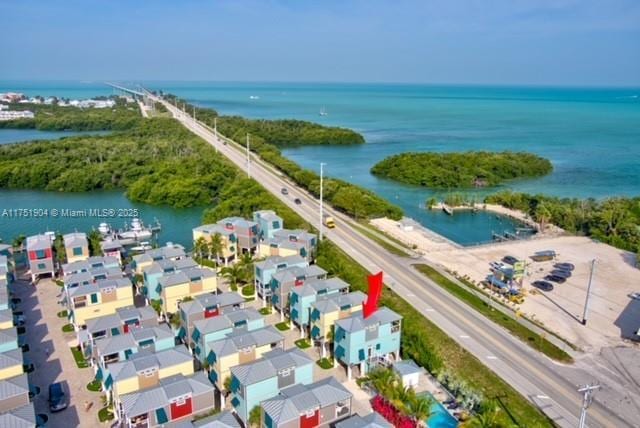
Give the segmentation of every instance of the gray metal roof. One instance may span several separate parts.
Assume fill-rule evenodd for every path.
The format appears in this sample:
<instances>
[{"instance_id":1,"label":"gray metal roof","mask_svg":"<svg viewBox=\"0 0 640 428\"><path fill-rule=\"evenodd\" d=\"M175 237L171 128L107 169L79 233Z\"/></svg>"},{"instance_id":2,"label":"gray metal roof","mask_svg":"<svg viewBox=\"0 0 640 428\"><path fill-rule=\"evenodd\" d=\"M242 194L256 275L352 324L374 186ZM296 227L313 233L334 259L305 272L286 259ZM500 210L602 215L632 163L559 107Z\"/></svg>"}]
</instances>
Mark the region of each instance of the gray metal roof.
<instances>
[{"instance_id":1,"label":"gray metal roof","mask_svg":"<svg viewBox=\"0 0 640 428\"><path fill-rule=\"evenodd\" d=\"M317 301L311 304L312 308L316 309L321 313L328 313L340 310L340 308L347 305L352 306L360 305L366 300L367 296L363 293L359 291L355 291L346 294L330 295L317 300Z\"/></svg>"},{"instance_id":2,"label":"gray metal roof","mask_svg":"<svg viewBox=\"0 0 640 428\"><path fill-rule=\"evenodd\" d=\"M335 324L348 332L360 331L375 324L379 324L383 325L403 318L401 316L386 307L381 307L373 314L364 320L362 311L355 312L349 317L335 321Z\"/></svg>"},{"instance_id":3,"label":"gray metal roof","mask_svg":"<svg viewBox=\"0 0 640 428\"><path fill-rule=\"evenodd\" d=\"M0 380L0 400L4 400L6 399L24 394L28 394L29 390L28 377L26 373L24 373L17 376L11 378Z\"/></svg>"},{"instance_id":4,"label":"gray metal roof","mask_svg":"<svg viewBox=\"0 0 640 428\"><path fill-rule=\"evenodd\" d=\"M219 224L206 224L193 228L193 231L199 231L211 235L219 234L223 236L228 236L234 233L233 231L225 228L225 227Z\"/></svg>"},{"instance_id":5,"label":"gray metal roof","mask_svg":"<svg viewBox=\"0 0 640 428\"><path fill-rule=\"evenodd\" d=\"M120 278L110 278L97 280L95 283L86 284L82 284L76 287L70 288L68 289L68 293L70 297L75 297L99 292L103 289L112 288L124 288L132 286L131 280L127 277L122 277Z\"/></svg>"},{"instance_id":6,"label":"gray metal roof","mask_svg":"<svg viewBox=\"0 0 640 428\"><path fill-rule=\"evenodd\" d=\"M203 335L233 327L235 323L246 320L247 321L261 319L262 315L254 308L250 307L251 308L246 308L224 313L218 316L213 317L200 320L194 322L194 327Z\"/></svg>"},{"instance_id":7,"label":"gray metal roof","mask_svg":"<svg viewBox=\"0 0 640 428\"><path fill-rule=\"evenodd\" d=\"M274 232L274 236L283 237L289 239L290 236L295 236L298 241L307 241L311 239L316 237L316 235L308 232L308 231L301 229L282 229Z\"/></svg>"},{"instance_id":8,"label":"gray metal roof","mask_svg":"<svg viewBox=\"0 0 640 428\"><path fill-rule=\"evenodd\" d=\"M0 353L0 370L17 365L23 365L23 359L22 350L19 348L13 350L7 351Z\"/></svg>"},{"instance_id":9,"label":"gray metal roof","mask_svg":"<svg viewBox=\"0 0 640 428\"><path fill-rule=\"evenodd\" d=\"M17 331L15 327L0 330L0 344L5 343L12 342L17 340Z\"/></svg>"},{"instance_id":10,"label":"gray metal roof","mask_svg":"<svg viewBox=\"0 0 640 428\"><path fill-rule=\"evenodd\" d=\"M87 234L83 233L75 232L76 233L71 233L63 235L64 246L67 247L88 246Z\"/></svg>"},{"instance_id":11,"label":"gray metal roof","mask_svg":"<svg viewBox=\"0 0 640 428\"><path fill-rule=\"evenodd\" d=\"M164 339L175 336L167 324L160 324L162 325L137 328L131 330L127 333L96 340L95 346L100 355L109 355L114 353L123 351L127 349L136 348L138 342L147 339L154 338L158 340Z\"/></svg>"},{"instance_id":12,"label":"gray metal roof","mask_svg":"<svg viewBox=\"0 0 640 428\"><path fill-rule=\"evenodd\" d=\"M71 263L63 264L62 267L65 276L76 274L82 272L91 272L95 273L105 266L113 266L111 267L119 266L119 262L117 258L112 256L93 256L83 260L76 261Z\"/></svg>"},{"instance_id":13,"label":"gray metal roof","mask_svg":"<svg viewBox=\"0 0 640 428\"><path fill-rule=\"evenodd\" d=\"M209 342L208 345L219 358L225 356L237 353L242 349L250 347L260 347L272 343L276 343L284 340L284 336L280 333L272 325L251 331L244 331L228 334L225 338L215 341Z\"/></svg>"},{"instance_id":14,"label":"gray metal roof","mask_svg":"<svg viewBox=\"0 0 640 428\"><path fill-rule=\"evenodd\" d=\"M313 364L313 360L305 353L296 347L285 351L277 348L264 354L262 358L246 364L233 367L231 369L232 374L244 385L250 385L272 377L276 376L279 370L293 368L297 368Z\"/></svg>"},{"instance_id":15,"label":"gray metal roof","mask_svg":"<svg viewBox=\"0 0 640 428\"><path fill-rule=\"evenodd\" d=\"M182 310L188 315L199 313L210 307L225 307L233 305L242 305L244 302L244 298L235 292L222 292L224 293L217 294L207 293L196 296L192 301L181 302L180 306Z\"/></svg>"},{"instance_id":16,"label":"gray metal roof","mask_svg":"<svg viewBox=\"0 0 640 428\"><path fill-rule=\"evenodd\" d=\"M52 247L52 238L47 235L39 234L41 235L36 235L27 237L26 242L27 251L31 251L42 250Z\"/></svg>"},{"instance_id":17,"label":"gray metal roof","mask_svg":"<svg viewBox=\"0 0 640 428\"><path fill-rule=\"evenodd\" d=\"M225 411L215 415L196 421L192 422L192 427L203 428L239 428L242 426L240 424L233 414L229 411Z\"/></svg>"},{"instance_id":18,"label":"gray metal roof","mask_svg":"<svg viewBox=\"0 0 640 428\"><path fill-rule=\"evenodd\" d=\"M33 405L30 403L24 406L12 409L5 413L0 414L0 427L5 428L33 428L36 424L36 417Z\"/></svg>"},{"instance_id":19,"label":"gray metal roof","mask_svg":"<svg viewBox=\"0 0 640 428\"><path fill-rule=\"evenodd\" d=\"M86 330L90 333L107 330L121 326L126 320L137 319L141 321L157 320L157 315L154 309L150 306L148 306L137 308L133 306L128 306L126 307L116 309L116 313L89 319L86 322Z\"/></svg>"},{"instance_id":20,"label":"gray metal roof","mask_svg":"<svg viewBox=\"0 0 640 428\"><path fill-rule=\"evenodd\" d=\"M271 256L267 258L263 261L255 263L254 266L259 268L263 270L273 269L280 265L285 264L288 266L297 265L303 264L308 265L304 258L296 254L297 255L293 255L284 257L280 256Z\"/></svg>"},{"instance_id":21,"label":"gray metal roof","mask_svg":"<svg viewBox=\"0 0 640 428\"><path fill-rule=\"evenodd\" d=\"M252 214L254 214L254 219L257 218L267 221L278 221L282 222L284 220L279 216L272 210L259 210L261 211L256 211Z\"/></svg>"},{"instance_id":22,"label":"gray metal roof","mask_svg":"<svg viewBox=\"0 0 640 428\"><path fill-rule=\"evenodd\" d=\"M398 361L393 363L393 369L401 376L413 374L418 373L422 373L426 372L425 369L419 366L412 360L408 359L409 360L404 360Z\"/></svg>"},{"instance_id":23,"label":"gray metal roof","mask_svg":"<svg viewBox=\"0 0 640 428\"><path fill-rule=\"evenodd\" d=\"M298 420L300 416L308 411L326 407L341 401L352 399L352 394L333 377L329 377L309 385L295 385L280 391L280 395L275 398L261 402L261 406L277 426L293 420Z\"/></svg>"},{"instance_id":24,"label":"gray metal roof","mask_svg":"<svg viewBox=\"0 0 640 428\"><path fill-rule=\"evenodd\" d=\"M123 248L122 244L119 240L115 239L117 240L112 240L102 241L100 244L102 250L104 251L115 250L119 250Z\"/></svg>"},{"instance_id":25,"label":"gray metal roof","mask_svg":"<svg viewBox=\"0 0 640 428\"><path fill-rule=\"evenodd\" d=\"M173 246L165 246L158 248L146 251L145 253L134 256L133 260L137 263L148 261L152 261L156 259L163 259L178 258L186 256L183 246L176 244L171 245Z\"/></svg>"},{"instance_id":26,"label":"gray metal roof","mask_svg":"<svg viewBox=\"0 0 640 428\"><path fill-rule=\"evenodd\" d=\"M359 415L354 415L349 418L339 422L335 424L335 428L393 428L393 425L387 421L379 414L376 412L375 412L363 417Z\"/></svg>"},{"instance_id":27,"label":"gray metal roof","mask_svg":"<svg viewBox=\"0 0 640 428\"><path fill-rule=\"evenodd\" d=\"M301 287L299 289L295 288L291 291L302 296L306 296L318 294L320 292L324 291L326 292L331 291L335 291L343 289L349 289L349 284L339 278L335 277L334 278L324 279L311 279L305 282L305 284Z\"/></svg>"},{"instance_id":28,"label":"gray metal roof","mask_svg":"<svg viewBox=\"0 0 640 428\"><path fill-rule=\"evenodd\" d=\"M252 227L257 226L257 223L250 220L245 219L241 217L228 217L216 222L220 225L224 227L228 223L232 224L234 228L239 229L248 229Z\"/></svg>"},{"instance_id":29,"label":"gray metal roof","mask_svg":"<svg viewBox=\"0 0 640 428\"><path fill-rule=\"evenodd\" d=\"M178 365L193 361L193 357L184 346L176 346L176 347L161 351L156 352L146 351L142 351L131 355L128 360L114 363L109 366L109 370L115 382L130 378L136 377L138 372L154 367L160 369Z\"/></svg>"},{"instance_id":30,"label":"gray metal roof","mask_svg":"<svg viewBox=\"0 0 640 428\"><path fill-rule=\"evenodd\" d=\"M2 309L4 310L0 310L0 323L6 322L9 321L13 322L14 317L13 313L11 309Z\"/></svg>"},{"instance_id":31,"label":"gray metal roof","mask_svg":"<svg viewBox=\"0 0 640 428\"><path fill-rule=\"evenodd\" d=\"M155 410L161 407L165 407L172 399L187 394L192 394L192 396L213 392L214 388L208 379L204 372L200 371L189 377L178 375L160 380L160 385L142 390L129 394L122 395L121 400L124 412L128 417L132 417Z\"/></svg>"}]
</instances>

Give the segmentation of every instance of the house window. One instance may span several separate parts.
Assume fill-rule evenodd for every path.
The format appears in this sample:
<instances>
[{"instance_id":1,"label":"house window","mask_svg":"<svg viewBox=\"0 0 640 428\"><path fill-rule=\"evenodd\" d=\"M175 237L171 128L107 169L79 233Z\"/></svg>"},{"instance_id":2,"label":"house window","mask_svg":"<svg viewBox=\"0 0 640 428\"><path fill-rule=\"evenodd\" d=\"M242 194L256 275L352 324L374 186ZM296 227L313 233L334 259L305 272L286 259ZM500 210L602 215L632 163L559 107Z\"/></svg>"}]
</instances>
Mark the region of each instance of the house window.
<instances>
[{"instance_id":1,"label":"house window","mask_svg":"<svg viewBox=\"0 0 640 428\"><path fill-rule=\"evenodd\" d=\"M45 269L46 267L47 266L43 263L38 263L38 266L37 264L38 269Z\"/></svg>"},{"instance_id":2,"label":"house window","mask_svg":"<svg viewBox=\"0 0 640 428\"><path fill-rule=\"evenodd\" d=\"M83 251L82 247L74 247L73 250L73 255L75 256L79 256L83 255Z\"/></svg>"},{"instance_id":3,"label":"house window","mask_svg":"<svg viewBox=\"0 0 640 428\"><path fill-rule=\"evenodd\" d=\"M280 227L280 223L277 221L273 221L272 223L272 227L275 229L279 228Z\"/></svg>"},{"instance_id":4,"label":"house window","mask_svg":"<svg viewBox=\"0 0 640 428\"><path fill-rule=\"evenodd\" d=\"M393 321L391 327L391 333L396 333L400 331L400 320L395 320L397 321Z\"/></svg>"},{"instance_id":5,"label":"house window","mask_svg":"<svg viewBox=\"0 0 640 428\"><path fill-rule=\"evenodd\" d=\"M46 251L44 250L37 250L35 251L37 259L42 259L46 257Z\"/></svg>"},{"instance_id":6,"label":"house window","mask_svg":"<svg viewBox=\"0 0 640 428\"><path fill-rule=\"evenodd\" d=\"M94 293L95 294L91 294L90 299L91 297L91 303L94 304L98 303L98 294Z\"/></svg>"}]
</instances>

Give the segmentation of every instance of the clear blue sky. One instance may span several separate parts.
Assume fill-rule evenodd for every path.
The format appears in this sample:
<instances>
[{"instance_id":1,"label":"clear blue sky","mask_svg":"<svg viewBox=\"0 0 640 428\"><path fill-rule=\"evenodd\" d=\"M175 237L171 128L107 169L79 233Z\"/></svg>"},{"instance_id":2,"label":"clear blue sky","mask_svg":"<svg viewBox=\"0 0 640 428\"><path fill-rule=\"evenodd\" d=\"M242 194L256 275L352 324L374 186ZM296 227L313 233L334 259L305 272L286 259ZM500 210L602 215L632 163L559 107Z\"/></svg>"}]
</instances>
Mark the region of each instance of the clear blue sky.
<instances>
[{"instance_id":1,"label":"clear blue sky","mask_svg":"<svg viewBox=\"0 0 640 428\"><path fill-rule=\"evenodd\" d=\"M640 86L640 0L635 0L362 0L286 1L268 0L228 1L180 0L128 1L110 0L42 1L22 0L0 0L0 79L65 79L288 81L336 81L570 85L619 85Z\"/></svg>"}]
</instances>

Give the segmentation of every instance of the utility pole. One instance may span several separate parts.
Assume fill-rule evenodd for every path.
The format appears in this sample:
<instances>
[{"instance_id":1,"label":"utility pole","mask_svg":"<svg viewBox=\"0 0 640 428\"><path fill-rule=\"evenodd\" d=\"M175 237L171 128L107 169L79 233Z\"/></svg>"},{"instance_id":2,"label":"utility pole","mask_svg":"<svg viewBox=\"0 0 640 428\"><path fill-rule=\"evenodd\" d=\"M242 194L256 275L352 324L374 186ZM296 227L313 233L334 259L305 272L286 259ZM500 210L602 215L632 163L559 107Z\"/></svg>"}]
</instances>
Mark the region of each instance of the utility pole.
<instances>
[{"instance_id":1,"label":"utility pole","mask_svg":"<svg viewBox=\"0 0 640 428\"><path fill-rule=\"evenodd\" d=\"M247 132L246 142L246 146L247 166L247 177L249 178L251 177L250 172L250 137L248 133Z\"/></svg>"},{"instance_id":2,"label":"utility pole","mask_svg":"<svg viewBox=\"0 0 640 428\"><path fill-rule=\"evenodd\" d=\"M323 196L323 167L327 164L322 162L320 164L320 205L319 218L320 222L319 231L319 241L322 241L323 237L323 232L324 226L323 219L324 215Z\"/></svg>"},{"instance_id":3,"label":"utility pole","mask_svg":"<svg viewBox=\"0 0 640 428\"><path fill-rule=\"evenodd\" d=\"M214 134L216 142L217 144L219 141L219 140L217 132L217 117L214 117ZM217 147L217 145L214 145L214 147L216 151L216 153L218 152Z\"/></svg>"},{"instance_id":4,"label":"utility pole","mask_svg":"<svg viewBox=\"0 0 640 428\"><path fill-rule=\"evenodd\" d=\"M593 384L588 384L578 389L578 393L579 392L583 393L583 398L580 417L579 424L579 428L585 428L586 424L586 413L588 408L591 404L593 400L593 394L602 387L596 383Z\"/></svg>"},{"instance_id":5,"label":"utility pole","mask_svg":"<svg viewBox=\"0 0 640 428\"><path fill-rule=\"evenodd\" d=\"M596 259L593 259L591 263L591 267L588 285L583 314L582 324L586 326L589 306L590 296L592 286L593 282L593 277L595 269Z\"/></svg>"}]
</instances>

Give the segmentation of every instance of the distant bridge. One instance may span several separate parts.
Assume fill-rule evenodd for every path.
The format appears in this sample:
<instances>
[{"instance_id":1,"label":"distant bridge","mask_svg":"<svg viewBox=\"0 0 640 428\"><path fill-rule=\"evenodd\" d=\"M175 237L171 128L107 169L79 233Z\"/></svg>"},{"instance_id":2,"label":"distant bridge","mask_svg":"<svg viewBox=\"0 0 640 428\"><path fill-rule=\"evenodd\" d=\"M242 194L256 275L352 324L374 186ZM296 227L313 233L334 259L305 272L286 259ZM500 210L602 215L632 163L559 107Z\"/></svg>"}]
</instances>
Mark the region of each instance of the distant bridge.
<instances>
[{"instance_id":1,"label":"distant bridge","mask_svg":"<svg viewBox=\"0 0 640 428\"><path fill-rule=\"evenodd\" d=\"M113 83L107 82L105 82L105 84L113 88L130 94L139 97L145 97L149 94L125 87Z\"/></svg>"}]
</instances>

